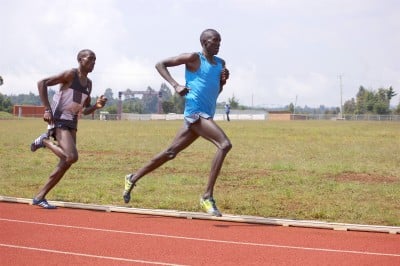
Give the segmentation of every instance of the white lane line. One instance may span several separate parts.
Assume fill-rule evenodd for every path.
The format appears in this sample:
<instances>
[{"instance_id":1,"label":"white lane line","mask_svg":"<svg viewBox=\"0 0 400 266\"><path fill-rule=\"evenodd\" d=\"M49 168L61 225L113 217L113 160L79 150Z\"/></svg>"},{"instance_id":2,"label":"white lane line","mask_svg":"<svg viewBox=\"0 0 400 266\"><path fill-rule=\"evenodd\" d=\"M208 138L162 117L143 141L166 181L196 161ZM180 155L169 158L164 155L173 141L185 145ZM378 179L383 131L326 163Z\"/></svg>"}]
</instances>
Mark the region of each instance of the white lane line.
<instances>
[{"instance_id":1,"label":"white lane line","mask_svg":"<svg viewBox=\"0 0 400 266\"><path fill-rule=\"evenodd\" d=\"M260 243L233 241L213 239L209 239L190 237L177 236L173 235L158 234L137 232L126 231L107 229L86 227L47 223L27 221L10 219L0 218L0 221L13 222L40 225L57 227L77 229L82 230L97 231L114 233L146 236L164 238L178 239L196 241L208 242L230 244L252 246L268 247L272 248L291 249L311 251L316 251L336 253L358 254L361 255L386 256L391 257L400 257L400 254L390 253L370 252L366 251L346 250L335 249L319 248L297 246L281 245Z\"/></svg>"},{"instance_id":2,"label":"white lane line","mask_svg":"<svg viewBox=\"0 0 400 266\"><path fill-rule=\"evenodd\" d=\"M148 261L144 260L139 260L123 258L116 257L102 256L89 254L72 252L61 251L59 250L47 249L31 247L15 245L6 244L0 243L0 247L12 248L30 250L43 252L60 254L67 255L72 255L76 256L94 258L111 260L118 261L131 262L144 263L158 265L178 265L180 266L180 264L172 264L161 262Z\"/></svg>"}]
</instances>

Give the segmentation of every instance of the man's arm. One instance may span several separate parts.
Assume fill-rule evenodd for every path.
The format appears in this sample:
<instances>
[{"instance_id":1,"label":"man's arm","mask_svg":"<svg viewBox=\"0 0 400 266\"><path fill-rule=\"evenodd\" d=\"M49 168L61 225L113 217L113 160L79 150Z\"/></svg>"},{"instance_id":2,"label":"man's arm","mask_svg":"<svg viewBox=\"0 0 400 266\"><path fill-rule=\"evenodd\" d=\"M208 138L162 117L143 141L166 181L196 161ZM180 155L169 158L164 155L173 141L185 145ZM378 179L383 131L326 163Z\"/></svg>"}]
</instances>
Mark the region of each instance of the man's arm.
<instances>
[{"instance_id":1,"label":"man's arm","mask_svg":"<svg viewBox=\"0 0 400 266\"><path fill-rule=\"evenodd\" d=\"M92 90L92 82L89 78L88 81L89 96L86 100L84 104L84 108L82 112L85 115L87 115L92 113L98 109L100 109L104 107L107 101L107 98L102 95L97 99L95 104L92 107L90 104L91 99L90 94Z\"/></svg>"},{"instance_id":2,"label":"man's arm","mask_svg":"<svg viewBox=\"0 0 400 266\"><path fill-rule=\"evenodd\" d=\"M68 70L61 73L41 80L37 83L39 95L42 103L45 107L46 109L50 109L50 103L48 97L48 86L53 86L61 83L63 88L65 84L71 83L73 78L73 74L72 70Z\"/></svg>"},{"instance_id":3,"label":"man's arm","mask_svg":"<svg viewBox=\"0 0 400 266\"><path fill-rule=\"evenodd\" d=\"M188 88L182 86L173 78L168 70L168 67L172 67L180 65L185 64L186 68L191 71L196 71L200 65L200 61L197 53L185 53L183 54L165 59L157 63L155 67L159 73L175 90L179 95L183 96L188 93Z\"/></svg>"},{"instance_id":4,"label":"man's arm","mask_svg":"<svg viewBox=\"0 0 400 266\"><path fill-rule=\"evenodd\" d=\"M62 84L61 87L65 87L66 83L68 86L71 82L72 84L73 76L73 72L72 70L69 70L65 71L60 74L49 77L41 80L37 83L39 95L42 103L45 107L45 112L43 116L44 121L51 123L53 122L53 118L49 99L48 98L48 86L53 86L58 84Z\"/></svg>"},{"instance_id":5,"label":"man's arm","mask_svg":"<svg viewBox=\"0 0 400 266\"><path fill-rule=\"evenodd\" d=\"M98 109L100 109L104 107L107 101L107 98L102 95L96 99L96 104L92 105L93 106L89 105L86 107L85 107L82 113L85 115L91 114L92 113ZM90 97L87 98L90 99Z\"/></svg>"}]
</instances>

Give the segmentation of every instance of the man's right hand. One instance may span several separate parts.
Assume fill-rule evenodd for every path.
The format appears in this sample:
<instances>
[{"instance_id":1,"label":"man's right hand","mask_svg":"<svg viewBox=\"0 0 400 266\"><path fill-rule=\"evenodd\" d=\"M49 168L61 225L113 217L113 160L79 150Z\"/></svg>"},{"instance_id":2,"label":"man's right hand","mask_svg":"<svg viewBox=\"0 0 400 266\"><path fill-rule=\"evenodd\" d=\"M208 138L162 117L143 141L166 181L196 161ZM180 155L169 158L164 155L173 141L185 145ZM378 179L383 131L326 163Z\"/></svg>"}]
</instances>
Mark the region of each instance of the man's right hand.
<instances>
[{"instance_id":1,"label":"man's right hand","mask_svg":"<svg viewBox=\"0 0 400 266\"><path fill-rule=\"evenodd\" d=\"M189 89L185 86L183 86L179 85L175 87L175 91L181 96L184 96L189 93Z\"/></svg>"},{"instance_id":2,"label":"man's right hand","mask_svg":"<svg viewBox=\"0 0 400 266\"><path fill-rule=\"evenodd\" d=\"M228 69L224 67L221 72L221 85L225 85L227 80L229 79L229 74L230 74Z\"/></svg>"},{"instance_id":3,"label":"man's right hand","mask_svg":"<svg viewBox=\"0 0 400 266\"><path fill-rule=\"evenodd\" d=\"M53 116L51 111L46 110L44 114L43 115L43 120L49 124L52 124L53 122Z\"/></svg>"}]
</instances>

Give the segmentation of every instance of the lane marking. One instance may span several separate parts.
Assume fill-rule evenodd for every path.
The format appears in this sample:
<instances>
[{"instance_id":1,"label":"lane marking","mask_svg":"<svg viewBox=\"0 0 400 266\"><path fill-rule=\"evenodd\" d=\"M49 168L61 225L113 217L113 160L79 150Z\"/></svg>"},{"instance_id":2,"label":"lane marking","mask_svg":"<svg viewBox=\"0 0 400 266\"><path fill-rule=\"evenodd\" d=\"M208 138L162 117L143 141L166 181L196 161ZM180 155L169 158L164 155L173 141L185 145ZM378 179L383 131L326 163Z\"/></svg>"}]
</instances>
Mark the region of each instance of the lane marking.
<instances>
[{"instance_id":1,"label":"lane marking","mask_svg":"<svg viewBox=\"0 0 400 266\"><path fill-rule=\"evenodd\" d=\"M116 257L102 256L89 254L72 252L61 251L59 250L47 249L31 247L15 245L6 244L0 243L0 247L12 248L30 250L43 252L60 254L67 255L71 255L83 257L95 258L111 260L118 261L131 262L144 263L158 265L163 265L184 266L180 264L174 264L159 262L149 261L143 260L139 260L123 258Z\"/></svg>"},{"instance_id":2,"label":"lane marking","mask_svg":"<svg viewBox=\"0 0 400 266\"><path fill-rule=\"evenodd\" d=\"M96 228L77 226L37 222L28 221L11 219L4 218L0 218L0 221L21 223L47 226L67 228L83 230L104 232L124 234L146 236L164 238L178 239L196 241L229 244L251 246L255 246L275 248L290 249L310 251L317 251L335 253L357 254L360 255L386 256L391 257L400 257L400 254L390 253L371 252L365 251L347 250L320 248L305 247L299 246L281 245L249 242L233 241L213 239L209 239L190 237L160 234L148 233L126 231L109 229Z\"/></svg>"}]
</instances>

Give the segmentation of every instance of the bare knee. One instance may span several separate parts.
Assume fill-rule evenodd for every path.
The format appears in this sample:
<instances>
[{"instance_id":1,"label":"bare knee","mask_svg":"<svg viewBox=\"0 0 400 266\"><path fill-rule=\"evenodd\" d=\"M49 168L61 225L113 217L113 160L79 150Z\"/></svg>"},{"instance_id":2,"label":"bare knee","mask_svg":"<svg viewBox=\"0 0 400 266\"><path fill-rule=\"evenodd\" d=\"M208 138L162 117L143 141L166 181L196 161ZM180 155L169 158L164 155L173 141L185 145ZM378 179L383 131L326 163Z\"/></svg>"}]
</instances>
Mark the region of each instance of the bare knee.
<instances>
[{"instance_id":1,"label":"bare knee","mask_svg":"<svg viewBox=\"0 0 400 266\"><path fill-rule=\"evenodd\" d=\"M230 141L228 139L224 141L221 145L220 149L226 153L227 153L232 149L232 145Z\"/></svg>"},{"instance_id":2,"label":"bare knee","mask_svg":"<svg viewBox=\"0 0 400 266\"><path fill-rule=\"evenodd\" d=\"M76 162L78 161L79 157L77 153L71 153L73 154L68 154L65 159L65 162L70 165L71 165Z\"/></svg>"}]
</instances>

